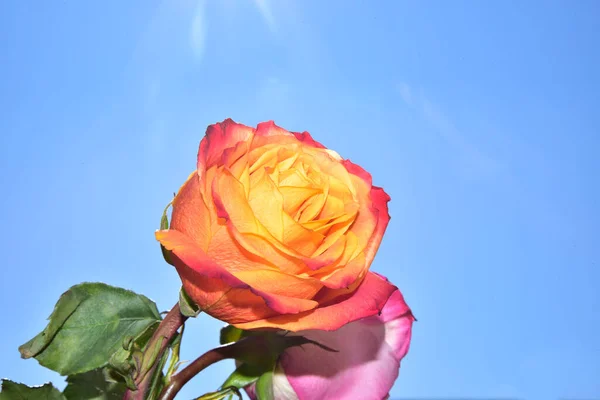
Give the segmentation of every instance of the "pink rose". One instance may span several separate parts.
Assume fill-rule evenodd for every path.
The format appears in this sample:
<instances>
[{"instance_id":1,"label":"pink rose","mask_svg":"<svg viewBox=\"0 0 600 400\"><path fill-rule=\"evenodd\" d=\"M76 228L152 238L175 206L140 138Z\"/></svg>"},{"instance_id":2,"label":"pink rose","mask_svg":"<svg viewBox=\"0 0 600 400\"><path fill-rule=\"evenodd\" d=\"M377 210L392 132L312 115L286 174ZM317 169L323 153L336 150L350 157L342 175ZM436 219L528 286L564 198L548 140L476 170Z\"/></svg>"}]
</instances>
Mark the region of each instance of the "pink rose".
<instances>
[{"instance_id":1,"label":"pink rose","mask_svg":"<svg viewBox=\"0 0 600 400\"><path fill-rule=\"evenodd\" d=\"M399 290L394 290L380 314L349 323L334 331L309 330L296 333L338 351L331 352L311 344L289 348L281 356L274 375L273 384L275 398L289 400L345 399L378 400L385 399L398 376L401 360L407 353L410 345L412 324L415 319ZM246 390L252 399L256 398L253 385Z\"/></svg>"}]
</instances>

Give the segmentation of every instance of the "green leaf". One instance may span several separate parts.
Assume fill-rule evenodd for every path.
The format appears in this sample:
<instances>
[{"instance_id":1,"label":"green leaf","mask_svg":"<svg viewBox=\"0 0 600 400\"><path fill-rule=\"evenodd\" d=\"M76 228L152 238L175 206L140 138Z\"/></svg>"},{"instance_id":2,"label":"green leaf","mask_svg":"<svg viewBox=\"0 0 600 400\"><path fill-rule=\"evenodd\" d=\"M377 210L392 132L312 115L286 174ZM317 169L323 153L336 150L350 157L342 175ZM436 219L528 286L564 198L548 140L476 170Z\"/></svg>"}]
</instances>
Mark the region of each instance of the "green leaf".
<instances>
[{"instance_id":1,"label":"green leaf","mask_svg":"<svg viewBox=\"0 0 600 400\"><path fill-rule=\"evenodd\" d=\"M256 384L256 394L258 400L274 400L273 383L273 369L272 369L262 374Z\"/></svg>"},{"instance_id":2,"label":"green leaf","mask_svg":"<svg viewBox=\"0 0 600 400\"><path fill-rule=\"evenodd\" d=\"M66 380L68 384L63 392L66 400L122 400L126 387L123 383L107 381L104 369L96 369L85 373L73 375L69 376Z\"/></svg>"},{"instance_id":3,"label":"green leaf","mask_svg":"<svg viewBox=\"0 0 600 400\"><path fill-rule=\"evenodd\" d=\"M226 380L223 384L221 388L234 387L240 389L245 387L255 382L259 377L265 373L267 369L262 366L252 365L244 363L237 368Z\"/></svg>"},{"instance_id":4,"label":"green leaf","mask_svg":"<svg viewBox=\"0 0 600 400\"><path fill-rule=\"evenodd\" d=\"M244 334L244 331L231 325L227 325L221 329L220 334L220 344L222 345L233 342L236 342L242 338Z\"/></svg>"},{"instance_id":5,"label":"green leaf","mask_svg":"<svg viewBox=\"0 0 600 400\"><path fill-rule=\"evenodd\" d=\"M180 311L183 316L195 318L200 314L201 310L199 306L193 301L185 291L182 286L179 293L179 301Z\"/></svg>"},{"instance_id":6,"label":"green leaf","mask_svg":"<svg viewBox=\"0 0 600 400\"><path fill-rule=\"evenodd\" d=\"M2 379L1 383L0 400L65 400L63 394L50 383L47 383L41 386L34 387L30 387L24 384L14 382L6 379Z\"/></svg>"},{"instance_id":7,"label":"green leaf","mask_svg":"<svg viewBox=\"0 0 600 400\"><path fill-rule=\"evenodd\" d=\"M62 375L69 375L86 372L106 365L111 357L119 352L127 352L123 348L124 339L128 337L138 338L159 323L161 318L155 303L146 297L124 289L114 287L101 283L82 283L71 288L61 296L49 318L49 323L42 332L19 348L22 358L35 357L41 365L58 372Z\"/></svg>"}]
</instances>

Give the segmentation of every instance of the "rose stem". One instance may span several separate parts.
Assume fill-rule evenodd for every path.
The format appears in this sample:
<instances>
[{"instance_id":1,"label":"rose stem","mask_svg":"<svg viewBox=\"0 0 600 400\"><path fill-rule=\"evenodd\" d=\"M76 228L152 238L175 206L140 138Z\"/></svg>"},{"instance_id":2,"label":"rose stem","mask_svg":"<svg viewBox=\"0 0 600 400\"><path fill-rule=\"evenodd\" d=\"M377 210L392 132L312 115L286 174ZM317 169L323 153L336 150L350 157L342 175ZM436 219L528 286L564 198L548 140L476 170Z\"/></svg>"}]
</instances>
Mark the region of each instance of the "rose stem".
<instances>
[{"instance_id":1,"label":"rose stem","mask_svg":"<svg viewBox=\"0 0 600 400\"><path fill-rule=\"evenodd\" d=\"M173 400L175 396L184 385L197 374L209 366L224 359L233 358L252 352L256 354L261 354L265 352L268 345L263 336L251 336L240 339L239 341L230 343L210 350L199 357L178 373L172 376L168 384L163 390L158 400Z\"/></svg>"},{"instance_id":2,"label":"rose stem","mask_svg":"<svg viewBox=\"0 0 600 400\"><path fill-rule=\"evenodd\" d=\"M232 358L232 348L236 343L232 343L230 344L213 349L203 354L178 373L172 376L169 383L163 390L158 400L173 400L182 387L191 379L205 368L223 359Z\"/></svg>"},{"instance_id":3,"label":"rose stem","mask_svg":"<svg viewBox=\"0 0 600 400\"><path fill-rule=\"evenodd\" d=\"M151 351L161 339L162 341L157 356L154 362L147 371L143 371L144 367L142 365L142 370L139 376L140 382L136 380L137 390L133 391L128 389L125 393L123 400L144 400L145 395L155 370L163 353L180 327L184 324L188 317L181 314L178 302L167 314L161 322L149 341L146 347L147 351Z\"/></svg>"}]
</instances>

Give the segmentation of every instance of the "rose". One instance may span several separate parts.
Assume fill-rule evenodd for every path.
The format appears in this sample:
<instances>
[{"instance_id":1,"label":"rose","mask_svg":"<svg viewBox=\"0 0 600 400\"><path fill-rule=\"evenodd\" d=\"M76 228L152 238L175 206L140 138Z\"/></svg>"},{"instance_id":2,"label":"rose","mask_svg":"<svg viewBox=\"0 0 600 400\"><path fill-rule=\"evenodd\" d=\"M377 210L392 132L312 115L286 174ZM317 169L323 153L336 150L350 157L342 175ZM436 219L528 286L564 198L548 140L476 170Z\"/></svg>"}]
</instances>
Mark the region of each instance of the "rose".
<instances>
[{"instance_id":1,"label":"rose","mask_svg":"<svg viewBox=\"0 0 600 400\"><path fill-rule=\"evenodd\" d=\"M390 198L381 188L372 185L369 173L315 141L308 133L290 133L271 122L261 123L254 129L229 120L209 126L199 148L197 167L180 189L173 202L170 229L157 231L155 236L168 251L189 296L208 314L243 329L274 327L294 331L308 329L334 330L349 322L378 313L395 288L384 280L368 272L389 220L387 204ZM361 297L352 296L360 288Z\"/></svg>"},{"instance_id":2,"label":"rose","mask_svg":"<svg viewBox=\"0 0 600 400\"><path fill-rule=\"evenodd\" d=\"M410 345L412 325L414 318L400 291L396 290L390 297L380 314L349 323L337 330L331 332L315 330L297 332L297 334L338 351L332 352L313 344L306 344L299 347L290 347L280 356L273 378L273 386L274 398L287 400L348 399L380 400L386 398L398 375L401 361L407 353ZM252 399L256 398L254 384L246 389Z\"/></svg>"}]
</instances>

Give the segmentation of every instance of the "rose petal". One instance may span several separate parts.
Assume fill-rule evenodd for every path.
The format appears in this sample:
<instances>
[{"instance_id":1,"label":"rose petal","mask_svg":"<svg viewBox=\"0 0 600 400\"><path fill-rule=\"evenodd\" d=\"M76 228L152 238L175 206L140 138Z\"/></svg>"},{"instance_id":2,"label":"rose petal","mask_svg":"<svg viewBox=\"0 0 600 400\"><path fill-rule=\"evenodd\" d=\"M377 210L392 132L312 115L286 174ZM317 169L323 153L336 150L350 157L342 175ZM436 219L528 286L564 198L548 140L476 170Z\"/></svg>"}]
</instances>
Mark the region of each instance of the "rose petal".
<instances>
[{"instance_id":1,"label":"rose petal","mask_svg":"<svg viewBox=\"0 0 600 400\"><path fill-rule=\"evenodd\" d=\"M293 132L293 135L300 141L310 146L318 148L324 149L327 148L320 143L314 140L311 135L307 132L306 131L304 132Z\"/></svg>"},{"instance_id":2,"label":"rose petal","mask_svg":"<svg viewBox=\"0 0 600 400\"><path fill-rule=\"evenodd\" d=\"M239 244L234 236L230 234L228 227L224 225L220 225L217 230L212 239L207 252L208 257L220 266L226 269L230 272L234 274L239 271L254 271L263 269L279 271L278 267L266 261L259 255L249 251Z\"/></svg>"},{"instance_id":3,"label":"rose petal","mask_svg":"<svg viewBox=\"0 0 600 400\"><path fill-rule=\"evenodd\" d=\"M284 200L282 195L267 173L263 170L258 170L250 178L251 185L248 197L248 202L255 216L266 229L279 241L283 241L284 229L284 224L283 220L284 212Z\"/></svg>"},{"instance_id":4,"label":"rose petal","mask_svg":"<svg viewBox=\"0 0 600 400\"><path fill-rule=\"evenodd\" d=\"M377 218L377 222L374 233L369 240L365 250L365 254L367 261L367 265L370 265L374 258L380 246L384 234L391 217L390 217L387 204L390 200L390 196L381 188L374 185L371 190L372 209Z\"/></svg>"},{"instance_id":5,"label":"rose petal","mask_svg":"<svg viewBox=\"0 0 600 400\"><path fill-rule=\"evenodd\" d=\"M230 119L223 121L223 122L211 125L207 128L206 135L201 141L198 154L197 167L199 177L203 180L204 171L209 167L221 159L224 151L229 148L233 147L239 142L249 140L254 134L254 129L237 123Z\"/></svg>"},{"instance_id":6,"label":"rose petal","mask_svg":"<svg viewBox=\"0 0 600 400\"><path fill-rule=\"evenodd\" d=\"M199 247L206 251L211 239L211 216L208 208L205 203L201 193L200 180L195 172L189 176L187 181L183 184L175 198L172 205L173 209L170 224L172 228L182 232L194 240Z\"/></svg>"},{"instance_id":7,"label":"rose petal","mask_svg":"<svg viewBox=\"0 0 600 400\"><path fill-rule=\"evenodd\" d=\"M351 174L359 177L366 183L369 188L372 186L372 178L371 174L358 165L354 163L347 159L342 161L342 164L346 169Z\"/></svg>"},{"instance_id":8,"label":"rose petal","mask_svg":"<svg viewBox=\"0 0 600 400\"><path fill-rule=\"evenodd\" d=\"M397 378L401 360L405 355L410 343L413 318L400 292L396 290L389 298L382 312L389 316L404 308L404 313L386 321L381 316L374 316L350 323L333 332L312 330L297 333L338 351L331 352L311 344L287 349L281 357L281 364L286 376L285 382L279 376L274 381L274 387L290 385L299 399L304 400L336 398L341 400L350 399L380 400L386 396ZM398 347L406 350L402 352L395 352Z\"/></svg>"},{"instance_id":9,"label":"rose petal","mask_svg":"<svg viewBox=\"0 0 600 400\"><path fill-rule=\"evenodd\" d=\"M312 299L323 286L319 280L312 278L300 277L288 274L280 271L262 269L264 270L244 271L238 271L233 273L236 277L252 286L253 288L273 294L296 298L307 299ZM318 304L315 301L315 308Z\"/></svg>"},{"instance_id":10,"label":"rose petal","mask_svg":"<svg viewBox=\"0 0 600 400\"><path fill-rule=\"evenodd\" d=\"M324 236L315 232L311 232L296 223L289 221L289 216L281 216L284 220L284 238L285 244L278 240L254 217L254 213L245 197L243 186L227 170L223 170L221 174L215 178L212 191L214 203L219 217L225 219L226 223L231 225L230 232L234 230L242 234L253 234L264 238L272 243L274 247L288 255L301 257L299 251L305 251L307 255L317 247Z\"/></svg>"},{"instance_id":11,"label":"rose petal","mask_svg":"<svg viewBox=\"0 0 600 400\"><path fill-rule=\"evenodd\" d=\"M252 287L235 276L217 264L212 260L197 246L186 236L182 233L174 230L164 230L155 232L156 237L166 249L171 251L189 268L195 271L196 273L206 277L220 280L225 284L233 288L246 289L256 295L261 297L269 308L281 314L295 314L304 311L313 309L317 304L314 300L301 299L264 292Z\"/></svg>"},{"instance_id":12,"label":"rose petal","mask_svg":"<svg viewBox=\"0 0 600 400\"><path fill-rule=\"evenodd\" d=\"M336 296L338 300L333 299L329 305L293 315L283 315L245 323L234 324L241 329L252 329L272 327L293 331L308 329L335 330L347 323L359 319L378 314L391 294L396 288L386 280L373 273L368 273L362 283L354 292Z\"/></svg>"},{"instance_id":13,"label":"rose petal","mask_svg":"<svg viewBox=\"0 0 600 400\"><path fill-rule=\"evenodd\" d=\"M405 301L402 294L399 290L394 292L384 307L381 314L377 319L385 323L386 329L386 341L395 352L397 359L401 359L408 353L412 331L412 324L415 320L414 316Z\"/></svg>"},{"instance_id":14,"label":"rose petal","mask_svg":"<svg viewBox=\"0 0 600 400\"><path fill-rule=\"evenodd\" d=\"M250 233L241 233L235 229L232 224L228 222L228 229L236 239L237 242L247 250L260 257L272 265L277 267L282 271L289 274L301 274L305 272L306 266L300 259L301 255L289 249L283 250L274 244L278 241L273 240L269 240L262 236ZM280 243L279 246L283 247Z\"/></svg>"},{"instance_id":15,"label":"rose petal","mask_svg":"<svg viewBox=\"0 0 600 400\"><path fill-rule=\"evenodd\" d=\"M233 322L245 322L269 317L278 314L266 305L264 299L247 289L241 289L233 288L221 280L207 277L186 266L178 257L174 257L174 263L181 278L183 286L188 294L201 308L206 313L216 318Z\"/></svg>"},{"instance_id":16,"label":"rose petal","mask_svg":"<svg viewBox=\"0 0 600 400\"><path fill-rule=\"evenodd\" d=\"M313 198L317 195L323 193L322 189L318 188L309 187L291 186L279 186L279 190L283 197L283 207L285 211L288 215L294 215L298 210L302 204L308 201Z\"/></svg>"},{"instance_id":17,"label":"rose petal","mask_svg":"<svg viewBox=\"0 0 600 400\"><path fill-rule=\"evenodd\" d=\"M223 201L221 201L220 196L217 195L218 213L224 220L228 231L239 245L249 252L262 259L267 263L282 270L287 273L301 274L305 270L306 266L301 260L303 256L291 248L287 247L271 236L267 230L259 227L259 233L247 232L240 232L233 223L226 209Z\"/></svg>"},{"instance_id":18,"label":"rose petal","mask_svg":"<svg viewBox=\"0 0 600 400\"><path fill-rule=\"evenodd\" d=\"M272 121L273 120L257 124L256 133L257 136L292 136L292 133L278 126Z\"/></svg>"},{"instance_id":19,"label":"rose petal","mask_svg":"<svg viewBox=\"0 0 600 400\"><path fill-rule=\"evenodd\" d=\"M349 286L357 280L359 276L362 276L362 272L365 268L365 258L363 253L361 253L349 262L343 265L343 266L324 276L317 275L313 275L313 277L320 279L324 286L333 289L345 288Z\"/></svg>"},{"instance_id":20,"label":"rose petal","mask_svg":"<svg viewBox=\"0 0 600 400\"><path fill-rule=\"evenodd\" d=\"M266 230L255 217L254 212L248 202L243 184L238 181L227 169L223 169L215 178L212 187L212 194L218 217L231 221L234 226L241 232L246 233L264 234Z\"/></svg>"}]
</instances>

